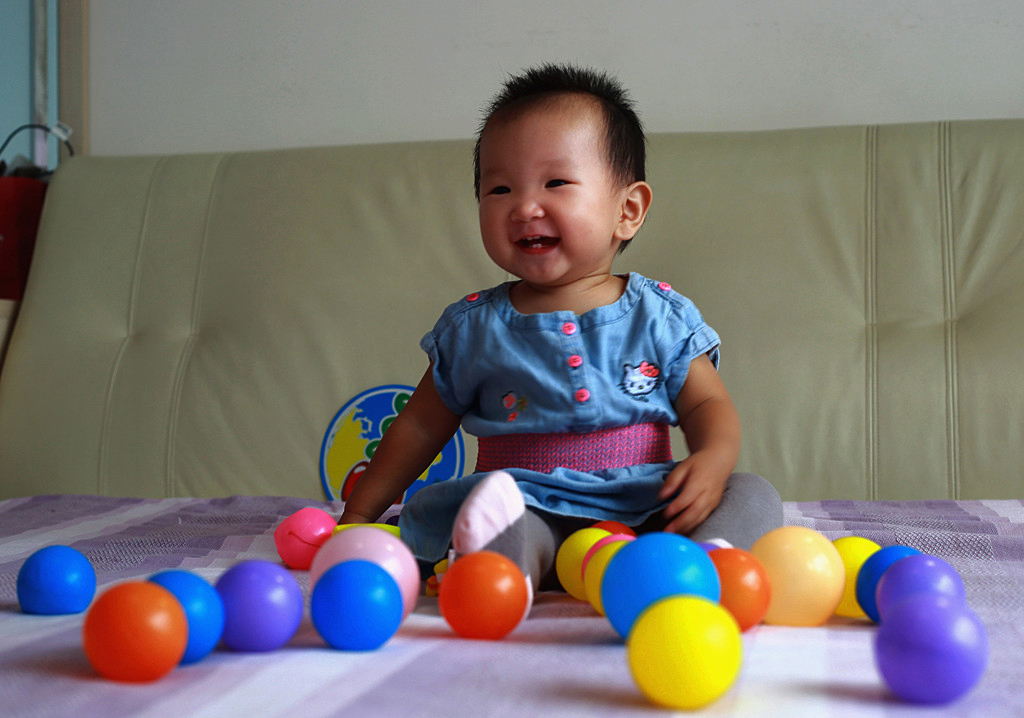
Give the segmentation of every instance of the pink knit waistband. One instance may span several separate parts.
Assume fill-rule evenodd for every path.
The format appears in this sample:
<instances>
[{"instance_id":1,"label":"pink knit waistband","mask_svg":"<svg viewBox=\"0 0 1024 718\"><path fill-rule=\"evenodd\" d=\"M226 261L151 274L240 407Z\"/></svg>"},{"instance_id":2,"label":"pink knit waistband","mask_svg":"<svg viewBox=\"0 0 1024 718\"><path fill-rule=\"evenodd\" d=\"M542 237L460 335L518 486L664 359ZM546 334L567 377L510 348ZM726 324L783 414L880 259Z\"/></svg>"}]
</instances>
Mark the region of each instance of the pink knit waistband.
<instances>
[{"instance_id":1,"label":"pink knit waistband","mask_svg":"<svg viewBox=\"0 0 1024 718\"><path fill-rule=\"evenodd\" d=\"M581 471L593 471L651 463L672 461L669 426L663 423L649 423L594 431L586 433L521 433L478 438L477 472L487 472L513 468L519 468L548 473L558 467Z\"/></svg>"}]
</instances>

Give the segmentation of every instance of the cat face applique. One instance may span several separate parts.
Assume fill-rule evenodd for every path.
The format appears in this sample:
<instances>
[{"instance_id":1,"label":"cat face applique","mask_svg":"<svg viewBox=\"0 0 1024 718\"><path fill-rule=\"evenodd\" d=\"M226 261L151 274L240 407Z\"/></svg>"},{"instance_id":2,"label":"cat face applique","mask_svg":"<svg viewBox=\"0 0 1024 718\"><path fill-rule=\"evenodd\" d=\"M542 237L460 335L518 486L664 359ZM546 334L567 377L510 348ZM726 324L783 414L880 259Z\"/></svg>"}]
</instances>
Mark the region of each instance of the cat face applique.
<instances>
[{"instance_id":1,"label":"cat face applique","mask_svg":"<svg viewBox=\"0 0 1024 718\"><path fill-rule=\"evenodd\" d=\"M624 364L623 369L623 378L620 386L627 395L642 401L648 401L647 396L656 389L660 381L660 370L656 365L643 360L639 365Z\"/></svg>"}]
</instances>

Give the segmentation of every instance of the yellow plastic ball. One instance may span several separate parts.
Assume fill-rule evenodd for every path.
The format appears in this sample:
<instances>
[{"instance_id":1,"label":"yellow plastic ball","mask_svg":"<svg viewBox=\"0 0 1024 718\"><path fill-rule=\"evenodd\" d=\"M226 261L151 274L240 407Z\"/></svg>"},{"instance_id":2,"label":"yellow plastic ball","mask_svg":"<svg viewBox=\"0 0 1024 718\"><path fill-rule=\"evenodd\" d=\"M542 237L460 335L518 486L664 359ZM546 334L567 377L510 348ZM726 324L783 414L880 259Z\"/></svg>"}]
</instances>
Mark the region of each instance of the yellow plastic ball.
<instances>
[{"instance_id":1,"label":"yellow plastic ball","mask_svg":"<svg viewBox=\"0 0 1024 718\"><path fill-rule=\"evenodd\" d=\"M342 531L358 526L369 526L380 529L392 534L394 536L400 538L400 530L398 526L384 523L369 523L367 524L340 524L334 527L332 531L332 536Z\"/></svg>"},{"instance_id":2,"label":"yellow plastic ball","mask_svg":"<svg viewBox=\"0 0 1024 718\"><path fill-rule=\"evenodd\" d=\"M598 528L588 527L576 531L568 536L559 548L556 557L556 574L563 588L568 594L581 601L587 600L582 577L582 563L585 556L594 543L604 537L609 536L610 532Z\"/></svg>"},{"instance_id":3,"label":"yellow plastic ball","mask_svg":"<svg viewBox=\"0 0 1024 718\"><path fill-rule=\"evenodd\" d=\"M600 615L605 615L601 594L601 584L608 564L614 556L629 541L621 540L608 543L598 549L593 555L587 565L583 575L584 591L586 598Z\"/></svg>"},{"instance_id":4,"label":"yellow plastic ball","mask_svg":"<svg viewBox=\"0 0 1024 718\"><path fill-rule=\"evenodd\" d=\"M880 549L880 545L866 538L856 536L840 537L833 542L844 564L846 581L842 598L836 610L836 614L843 617L860 618L867 618L856 597L856 584L857 576L864 562L874 553Z\"/></svg>"},{"instance_id":5,"label":"yellow plastic ball","mask_svg":"<svg viewBox=\"0 0 1024 718\"><path fill-rule=\"evenodd\" d=\"M742 641L738 624L729 612L720 605L702 597L679 595L660 600L643 612L634 624L627 640L627 658L634 680L641 691L654 703L676 709L696 709L706 706L721 697L735 682L742 664Z\"/></svg>"},{"instance_id":6,"label":"yellow plastic ball","mask_svg":"<svg viewBox=\"0 0 1024 718\"><path fill-rule=\"evenodd\" d=\"M845 567L837 549L827 537L809 528L798 526L787 526L770 531L755 542L750 551L763 564L769 576L772 589L771 599L764 621L769 624L792 626L819 626L833 615L842 598L846 581Z\"/></svg>"}]
</instances>

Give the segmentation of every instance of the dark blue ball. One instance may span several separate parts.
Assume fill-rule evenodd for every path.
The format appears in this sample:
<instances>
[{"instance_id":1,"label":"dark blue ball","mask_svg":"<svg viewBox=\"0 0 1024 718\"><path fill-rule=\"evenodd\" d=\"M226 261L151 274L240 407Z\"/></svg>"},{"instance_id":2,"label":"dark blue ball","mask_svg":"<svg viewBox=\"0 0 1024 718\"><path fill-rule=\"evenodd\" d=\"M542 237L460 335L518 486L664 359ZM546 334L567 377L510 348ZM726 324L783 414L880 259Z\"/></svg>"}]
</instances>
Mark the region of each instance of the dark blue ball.
<instances>
[{"instance_id":1,"label":"dark blue ball","mask_svg":"<svg viewBox=\"0 0 1024 718\"><path fill-rule=\"evenodd\" d=\"M188 642L180 664L192 664L211 653L221 638L225 623L225 612L223 600L215 588L198 575L186 571L176 570L167 570L154 575L149 580L169 590L178 600L184 610L188 623Z\"/></svg>"},{"instance_id":2,"label":"dark blue ball","mask_svg":"<svg viewBox=\"0 0 1024 718\"><path fill-rule=\"evenodd\" d=\"M319 578L312 592L310 608L312 620L317 631L330 646L339 650L364 651L378 648L388 641L398 629L403 618L403 600L401 592L394 578L380 566L367 560L349 560L337 564L329 569Z\"/></svg>"},{"instance_id":3,"label":"dark blue ball","mask_svg":"<svg viewBox=\"0 0 1024 718\"><path fill-rule=\"evenodd\" d=\"M866 560L858 573L856 584L856 597L859 604L869 618L874 622L879 623L879 616L876 600L876 589L879 581L887 569L897 561L906 557L919 554L918 550L907 546L897 545L879 549Z\"/></svg>"},{"instance_id":4,"label":"dark blue ball","mask_svg":"<svg viewBox=\"0 0 1024 718\"><path fill-rule=\"evenodd\" d=\"M96 574L92 565L82 553L68 546L56 545L38 550L29 557L20 568L17 579L17 595L22 611L29 614L52 615L74 614L84 611L91 603L96 591Z\"/></svg>"}]
</instances>

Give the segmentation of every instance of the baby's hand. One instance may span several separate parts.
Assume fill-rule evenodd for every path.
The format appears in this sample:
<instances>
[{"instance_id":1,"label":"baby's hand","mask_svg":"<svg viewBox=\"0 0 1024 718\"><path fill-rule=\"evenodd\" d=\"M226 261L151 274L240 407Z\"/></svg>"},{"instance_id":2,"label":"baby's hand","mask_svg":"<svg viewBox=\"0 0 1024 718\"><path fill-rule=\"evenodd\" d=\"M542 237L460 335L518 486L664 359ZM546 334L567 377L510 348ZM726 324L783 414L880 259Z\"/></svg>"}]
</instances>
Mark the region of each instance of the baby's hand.
<instances>
[{"instance_id":1,"label":"baby's hand","mask_svg":"<svg viewBox=\"0 0 1024 718\"><path fill-rule=\"evenodd\" d=\"M698 451L679 463L668 475L658 496L662 500L671 500L663 513L668 522L664 531L686 535L700 525L720 503L726 481L731 470L727 461L713 451Z\"/></svg>"}]
</instances>

